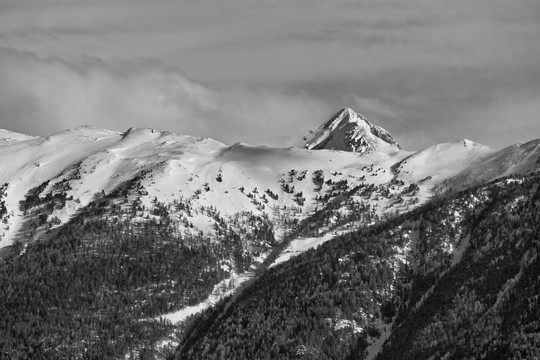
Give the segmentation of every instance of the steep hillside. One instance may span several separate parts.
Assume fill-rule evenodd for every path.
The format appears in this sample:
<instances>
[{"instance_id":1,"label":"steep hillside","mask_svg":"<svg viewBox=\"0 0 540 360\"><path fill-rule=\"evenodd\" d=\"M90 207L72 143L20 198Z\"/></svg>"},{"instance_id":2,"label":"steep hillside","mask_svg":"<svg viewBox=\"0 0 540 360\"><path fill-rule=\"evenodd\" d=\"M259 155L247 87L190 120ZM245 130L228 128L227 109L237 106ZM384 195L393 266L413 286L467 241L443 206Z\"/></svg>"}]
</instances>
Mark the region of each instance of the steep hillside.
<instances>
[{"instance_id":1,"label":"steep hillside","mask_svg":"<svg viewBox=\"0 0 540 360\"><path fill-rule=\"evenodd\" d=\"M362 230L338 237L271 269L244 291L233 304L225 302L192 319L185 329L183 345L179 349L174 359L215 359L224 358L247 359L356 359L509 358L534 358L540 354L540 332L538 290L540 235L540 177L509 178L432 202L410 213Z\"/></svg>"}]
</instances>

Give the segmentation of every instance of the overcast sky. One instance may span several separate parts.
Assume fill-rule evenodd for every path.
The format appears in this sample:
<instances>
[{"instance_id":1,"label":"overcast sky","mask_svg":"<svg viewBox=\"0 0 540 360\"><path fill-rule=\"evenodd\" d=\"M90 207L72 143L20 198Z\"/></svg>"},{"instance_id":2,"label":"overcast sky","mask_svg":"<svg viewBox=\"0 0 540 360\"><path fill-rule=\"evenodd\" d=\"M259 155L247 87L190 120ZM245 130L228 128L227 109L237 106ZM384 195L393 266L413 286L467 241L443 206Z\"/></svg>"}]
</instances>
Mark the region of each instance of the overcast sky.
<instances>
[{"instance_id":1,"label":"overcast sky","mask_svg":"<svg viewBox=\"0 0 540 360\"><path fill-rule=\"evenodd\" d=\"M316 127L342 107L349 106L366 116L372 122L389 130L404 148L412 150L442 142L465 138L497 148L540 137L540 1L536 0L211 0L0 0L0 127L19 132L42 135L85 124L121 131L134 126L214 138L229 144L239 141L257 144L279 145L288 137Z\"/></svg>"}]
</instances>

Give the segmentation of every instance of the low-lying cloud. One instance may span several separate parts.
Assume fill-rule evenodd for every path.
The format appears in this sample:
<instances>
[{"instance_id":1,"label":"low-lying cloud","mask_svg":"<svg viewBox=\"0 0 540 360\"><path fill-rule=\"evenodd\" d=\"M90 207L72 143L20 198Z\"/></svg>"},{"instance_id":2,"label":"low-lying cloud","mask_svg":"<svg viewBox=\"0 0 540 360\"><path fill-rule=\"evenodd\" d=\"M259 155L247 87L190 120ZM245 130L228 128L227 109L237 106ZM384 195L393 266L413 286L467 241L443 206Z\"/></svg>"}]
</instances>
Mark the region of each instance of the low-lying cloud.
<instances>
[{"instance_id":1,"label":"low-lying cloud","mask_svg":"<svg viewBox=\"0 0 540 360\"><path fill-rule=\"evenodd\" d=\"M40 57L33 53L0 48L0 125L10 130L30 134L47 135L53 132L86 124L120 131L132 127L151 127L190 135L210 137L229 143L240 141L277 145L286 140L287 134L299 134L311 126L316 126L322 118L316 118L334 111L322 101L297 92L262 89L239 88L223 90L213 89L189 78L176 69L167 67L156 61L125 61L118 63L110 63L94 58L86 58L77 62L69 62L56 57Z\"/></svg>"}]
</instances>

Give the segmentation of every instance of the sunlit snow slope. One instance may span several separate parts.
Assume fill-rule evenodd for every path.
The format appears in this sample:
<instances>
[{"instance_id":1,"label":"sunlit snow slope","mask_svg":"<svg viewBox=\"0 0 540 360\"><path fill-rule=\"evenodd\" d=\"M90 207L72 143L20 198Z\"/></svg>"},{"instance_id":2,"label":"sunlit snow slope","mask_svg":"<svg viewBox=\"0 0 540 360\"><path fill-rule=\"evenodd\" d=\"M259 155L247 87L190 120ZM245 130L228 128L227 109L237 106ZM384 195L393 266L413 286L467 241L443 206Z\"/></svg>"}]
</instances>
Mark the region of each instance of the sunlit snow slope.
<instances>
[{"instance_id":1,"label":"sunlit snow slope","mask_svg":"<svg viewBox=\"0 0 540 360\"><path fill-rule=\"evenodd\" d=\"M322 126L304 148L273 148L239 144L229 146L213 140L146 129L131 129L122 133L86 126L57 133L47 137L34 137L0 130L0 247L8 246L16 240L24 242L38 238L81 212L93 201L111 193L118 197L118 206L128 207L134 204L140 210L132 221L144 221L161 217L153 210L157 203L170 204L179 201L189 205L191 211L179 210L176 214L178 232L211 235L222 226L216 214L225 220L255 214L272 222L275 235L279 239L292 219L301 219L332 204L336 217L349 214L359 207L367 208L374 215L381 216L409 210L439 192L451 187L457 188L517 172L526 172L538 169L539 140L497 151L465 140L434 146L418 152L403 151L386 130L371 124L364 117L346 108Z\"/></svg>"}]
</instances>

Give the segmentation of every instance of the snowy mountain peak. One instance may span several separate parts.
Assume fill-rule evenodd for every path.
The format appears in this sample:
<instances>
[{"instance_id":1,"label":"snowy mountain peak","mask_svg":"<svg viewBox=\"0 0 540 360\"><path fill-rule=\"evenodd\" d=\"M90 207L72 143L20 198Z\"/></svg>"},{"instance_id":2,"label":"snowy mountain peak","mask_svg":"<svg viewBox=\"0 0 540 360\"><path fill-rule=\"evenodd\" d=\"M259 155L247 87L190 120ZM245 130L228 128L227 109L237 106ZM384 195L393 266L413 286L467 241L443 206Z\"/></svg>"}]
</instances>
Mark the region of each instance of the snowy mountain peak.
<instances>
[{"instance_id":1,"label":"snowy mountain peak","mask_svg":"<svg viewBox=\"0 0 540 360\"><path fill-rule=\"evenodd\" d=\"M308 139L305 145L306 149L329 149L354 152L362 153L371 152L393 152L401 149L400 145L396 142L388 131L371 123L363 116L350 108L346 107L337 113L328 121L317 129L312 137Z\"/></svg>"}]
</instances>

